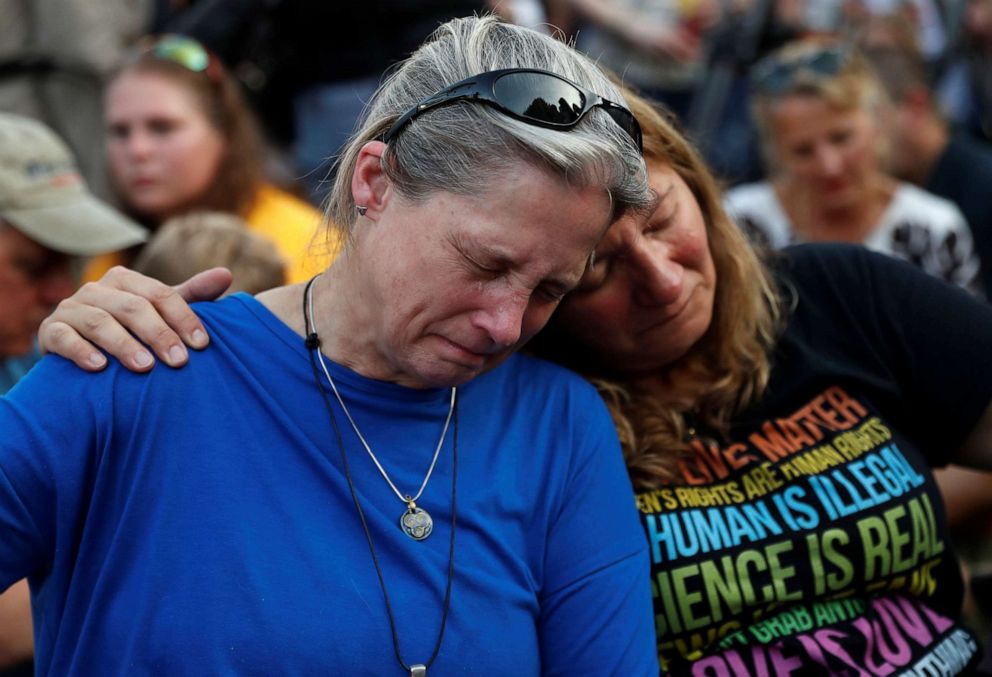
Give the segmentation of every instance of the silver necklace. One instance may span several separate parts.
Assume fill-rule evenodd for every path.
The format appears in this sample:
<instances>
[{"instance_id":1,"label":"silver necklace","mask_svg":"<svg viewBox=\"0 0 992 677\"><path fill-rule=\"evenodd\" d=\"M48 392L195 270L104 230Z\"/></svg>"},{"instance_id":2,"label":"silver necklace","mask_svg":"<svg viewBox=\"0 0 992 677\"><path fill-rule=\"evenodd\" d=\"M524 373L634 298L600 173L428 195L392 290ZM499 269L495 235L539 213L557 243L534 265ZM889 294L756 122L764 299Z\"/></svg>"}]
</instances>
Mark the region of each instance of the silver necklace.
<instances>
[{"instance_id":1,"label":"silver necklace","mask_svg":"<svg viewBox=\"0 0 992 677\"><path fill-rule=\"evenodd\" d=\"M451 388L449 409L440 438L435 449L431 463L419 488L415 495L403 494L395 485L365 439L345 404L327 367L321 351L317 350L317 357L323 372L342 410L363 447L393 492L407 507L400 516L399 523L403 531L414 540L423 541L433 532L433 519L427 511L416 504L423 493L432 475L447 433L455 407L457 392L456 386ZM306 288L306 308L309 325L316 330L313 312L312 284Z\"/></svg>"},{"instance_id":2,"label":"silver necklace","mask_svg":"<svg viewBox=\"0 0 992 677\"><path fill-rule=\"evenodd\" d=\"M433 651L427 662L409 665L402 658L396 625L384 577L377 556L372 537L353 482L341 433L328 398L321 384L314 354L316 354L328 380L337 395L320 351L320 340L313 321L312 304L312 287L319 274L307 282L304 292L305 345L308 350L313 375L336 437L341 455L342 466L346 476L353 501L365 534L384 600L390 627L395 656L402 669L412 677L426 677L428 669L437 658L443 639L450 606L454 569L454 556L457 515L456 489L458 465L458 421L454 389L452 393L452 409L455 413L452 448L451 529L449 548L446 589L440 626ZM339 403L346 414L346 409L338 394ZM436 451L431 467L431 471L438 457ZM426 477L417 497L427 483ZM449 421L453 414L449 411ZM369 454L374 458L366 444ZM385 474L379 465L381 473Z\"/></svg>"}]
</instances>

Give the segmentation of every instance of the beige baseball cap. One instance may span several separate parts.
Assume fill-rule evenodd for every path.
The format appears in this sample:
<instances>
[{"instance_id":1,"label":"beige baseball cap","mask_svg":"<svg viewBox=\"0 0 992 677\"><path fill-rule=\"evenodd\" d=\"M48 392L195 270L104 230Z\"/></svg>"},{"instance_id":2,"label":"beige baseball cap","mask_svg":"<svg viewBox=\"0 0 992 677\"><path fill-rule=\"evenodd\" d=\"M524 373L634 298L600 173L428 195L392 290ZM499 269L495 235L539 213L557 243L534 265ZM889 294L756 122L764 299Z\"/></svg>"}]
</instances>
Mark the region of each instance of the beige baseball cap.
<instances>
[{"instance_id":1,"label":"beige baseball cap","mask_svg":"<svg viewBox=\"0 0 992 677\"><path fill-rule=\"evenodd\" d=\"M88 256L122 249L144 242L147 238L146 230L91 194L77 169L71 152L64 142L46 126L32 119L0 112L0 217L33 240L51 249L65 254Z\"/></svg>"}]
</instances>

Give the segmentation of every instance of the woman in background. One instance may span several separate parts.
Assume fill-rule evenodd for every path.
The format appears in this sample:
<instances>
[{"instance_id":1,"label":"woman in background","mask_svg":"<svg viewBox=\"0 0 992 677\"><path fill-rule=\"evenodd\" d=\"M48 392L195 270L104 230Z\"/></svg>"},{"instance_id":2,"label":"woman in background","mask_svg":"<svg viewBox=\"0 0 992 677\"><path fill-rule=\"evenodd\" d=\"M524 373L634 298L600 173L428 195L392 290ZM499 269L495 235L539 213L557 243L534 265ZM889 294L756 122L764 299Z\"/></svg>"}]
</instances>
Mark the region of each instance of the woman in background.
<instances>
[{"instance_id":1,"label":"woman in background","mask_svg":"<svg viewBox=\"0 0 992 677\"><path fill-rule=\"evenodd\" d=\"M752 106L772 178L732 189L726 195L726 208L754 240L777 249L796 242L836 241L865 244L869 248L907 260L928 273L980 294L979 259L967 224L955 204L894 179L886 172L887 135L884 130L887 101L883 90L864 58L850 46L820 39L792 42L758 63L752 71Z\"/></svg>"},{"instance_id":2,"label":"woman in background","mask_svg":"<svg viewBox=\"0 0 992 677\"><path fill-rule=\"evenodd\" d=\"M263 148L255 120L243 98L236 80L228 74L218 59L195 40L184 36L166 35L138 47L132 59L110 81L106 94L107 155L110 178L124 210L152 230L168 219L194 210L223 211L243 217L251 230L273 242L286 262L290 283L304 280L326 267L332 250L330 242L313 242L322 221L318 211L265 179ZM87 278L94 279L115 263L131 263L130 253L97 258L87 272Z\"/></svg>"}]
</instances>

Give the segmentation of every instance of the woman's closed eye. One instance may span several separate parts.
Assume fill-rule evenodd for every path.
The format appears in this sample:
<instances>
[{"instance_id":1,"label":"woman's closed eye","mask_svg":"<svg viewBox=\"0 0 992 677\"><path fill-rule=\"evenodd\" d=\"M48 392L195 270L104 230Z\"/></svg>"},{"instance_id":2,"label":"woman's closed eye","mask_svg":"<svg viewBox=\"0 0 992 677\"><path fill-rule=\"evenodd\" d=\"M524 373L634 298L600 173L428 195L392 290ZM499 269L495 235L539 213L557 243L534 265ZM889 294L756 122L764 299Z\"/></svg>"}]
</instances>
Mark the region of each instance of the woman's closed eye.
<instances>
[{"instance_id":1,"label":"woman's closed eye","mask_svg":"<svg viewBox=\"0 0 992 677\"><path fill-rule=\"evenodd\" d=\"M560 302L570 290L557 283L541 283L535 290L534 294L540 300L545 302L556 303Z\"/></svg>"},{"instance_id":2,"label":"woman's closed eye","mask_svg":"<svg viewBox=\"0 0 992 677\"><path fill-rule=\"evenodd\" d=\"M586 271L581 279L576 291L580 292L593 290L603 284L609 276L613 264L614 254L597 253L593 263Z\"/></svg>"}]
</instances>

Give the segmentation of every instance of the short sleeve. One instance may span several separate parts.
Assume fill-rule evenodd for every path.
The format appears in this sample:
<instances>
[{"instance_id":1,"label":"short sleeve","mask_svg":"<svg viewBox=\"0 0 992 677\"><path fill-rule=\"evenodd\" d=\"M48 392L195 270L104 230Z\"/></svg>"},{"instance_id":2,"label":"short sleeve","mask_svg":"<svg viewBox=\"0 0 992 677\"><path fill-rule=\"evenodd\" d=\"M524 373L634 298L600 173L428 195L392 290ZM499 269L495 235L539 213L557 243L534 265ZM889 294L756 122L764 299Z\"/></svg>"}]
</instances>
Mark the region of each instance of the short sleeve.
<instances>
[{"instance_id":1,"label":"short sleeve","mask_svg":"<svg viewBox=\"0 0 992 677\"><path fill-rule=\"evenodd\" d=\"M904 389L909 421L928 422L916 432L924 442L924 448L958 449L992 400L992 358L989 353L992 342L992 307L959 288L922 273L907 264L879 255L866 256L867 273L876 292L877 322L884 338L891 343L892 355L901 361L898 374ZM952 459L930 459L936 466Z\"/></svg>"},{"instance_id":2,"label":"short sleeve","mask_svg":"<svg viewBox=\"0 0 992 677\"><path fill-rule=\"evenodd\" d=\"M904 431L917 441L933 466L950 463L946 450L959 448L992 400L992 359L988 356L992 339L992 307L955 286L931 276L900 260L851 245L806 245L789 249L793 279L800 285L800 302L817 304L816 321L821 324L806 329L812 337L829 336L829 351L842 351L869 382L890 382L897 416Z\"/></svg>"},{"instance_id":3,"label":"short sleeve","mask_svg":"<svg viewBox=\"0 0 992 677\"><path fill-rule=\"evenodd\" d=\"M541 604L542 675L658 675L646 543L638 521L632 491L610 416L595 391L589 386L582 420L586 427L579 434L580 448L573 458L562 504L548 537Z\"/></svg>"},{"instance_id":4,"label":"short sleeve","mask_svg":"<svg viewBox=\"0 0 992 677\"><path fill-rule=\"evenodd\" d=\"M25 576L45 576L58 547L68 547L85 513L86 479L97 438L98 410L111 407L109 402L89 399L93 387L107 380L107 376L86 374L61 358L49 357L43 360L0 401L0 561L0 591Z\"/></svg>"}]
</instances>

